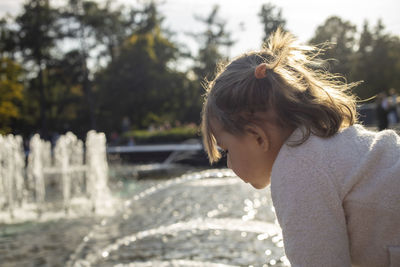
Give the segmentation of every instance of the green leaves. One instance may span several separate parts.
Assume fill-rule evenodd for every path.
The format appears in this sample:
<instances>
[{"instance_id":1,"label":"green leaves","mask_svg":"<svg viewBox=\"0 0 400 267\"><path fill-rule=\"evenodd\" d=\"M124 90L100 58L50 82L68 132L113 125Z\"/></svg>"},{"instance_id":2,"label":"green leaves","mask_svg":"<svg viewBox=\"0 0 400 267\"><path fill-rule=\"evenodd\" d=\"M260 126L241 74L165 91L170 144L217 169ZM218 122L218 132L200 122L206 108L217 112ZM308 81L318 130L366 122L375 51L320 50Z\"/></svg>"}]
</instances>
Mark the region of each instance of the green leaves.
<instances>
[{"instance_id":1,"label":"green leaves","mask_svg":"<svg viewBox=\"0 0 400 267\"><path fill-rule=\"evenodd\" d=\"M163 25L163 16L158 11L159 1L140 1L131 6L116 6L115 1L70 0L55 9L49 0L27 0L17 17L0 18L0 128L4 132L16 132L28 135L35 131L47 133L71 130L78 134L94 128L108 133L121 130L122 118L128 117L133 129L146 128L153 123L181 121L182 123L199 122L203 93L202 82L213 79L219 62L228 60L228 52L234 43L225 21L220 15L218 6L211 6L208 14L195 16L200 29L188 33L198 44L197 51L188 52L188 47L175 41L175 35ZM392 88L400 89L400 38L386 33L382 22L370 27L367 22L359 32L353 24L338 17L331 17L318 27L311 42L315 44L331 41L336 45L324 55L325 59L331 59L330 71L342 73L351 81L365 80L354 92L362 99L369 98L378 92ZM285 29L286 21L280 8L266 3L260 9L259 16L265 38L278 27Z\"/></svg>"},{"instance_id":2,"label":"green leaves","mask_svg":"<svg viewBox=\"0 0 400 267\"><path fill-rule=\"evenodd\" d=\"M285 30L286 21L282 16L282 9L279 8L269 3L262 5L260 13L257 15L259 16L263 26L264 32L263 38L262 40L263 42L267 40L270 34L274 32L280 27Z\"/></svg>"},{"instance_id":3,"label":"green leaves","mask_svg":"<svg viewBox=\"0 0 400 267\"><path fill-rule=\"evenodd\" d=\"M199 83L205 80L211 80L215 77L216 67L221 60L226 60L227 56L222 53L221 48L225 47L230 48L234 43L230 36L230 32L226 31L226 22L219 17L218 14L219 6L215 5L208 16L204 17L199 16L195 16L196 20L202 23L205 31L198 33L193 32L188 34L193 37L199 44L199 50L197 55L195 58L195 62L193 70L198 77Z\"/></svg>"},{"instance_id":4,"label":"green leaves","mask_svg":"<svg viewBox=\"0 0 400 267\"><path fill-rule=\"evenodd\" d=\"M318 45L327 42L331 45L330 49L327 49L325 54L322 57L326 59L330 59L330 66L329 71L333 73L340 73L348 76L351 68L351 64L350 61L355 51L356 39L356 27L348 21L344 21L338 17L334 16L327 19L323 25L318 26L315 32L314 36L310 41L311 44Z\"/></svg>"},{"instance_id":5,"label":"green leaves","mask_svg":"<svg viewBox=\"0 0 400 267\"><path fill-rule=\"evenodd\" d=\"M20 66L8 58L4 58L0 57L0 133L3 134L11 132L10 124L11 120L19 118L21 114L20 115L19 105L23 97L22 91L23 89L22 83L20 81L22 70Z\"/></svg>"},{"instance_id":6,"label":"green leaves","mask_svg":"<svg viewBox=\"0 0 400 267\"><path fill-rule=\"evenodd\" d=\"M365 20L362 30L358 32L355 25L338 17L329 17L324 24L317 27L314 37L309 41L313 44L320 44L326 42L331 43L331 49L330 47L322 57L330 62L329 71L343 74L350 81L365 81L360 85L353 89L355 94L361 99L366 99L371 97L382 91L388 91L391 87L400 90L400 81L398 73L400 72L400 40L397 36L393 36L384 31L384 26L381 21L378 21L374 29L370 29L369 23Z\"/></svg>"}]
</instances>

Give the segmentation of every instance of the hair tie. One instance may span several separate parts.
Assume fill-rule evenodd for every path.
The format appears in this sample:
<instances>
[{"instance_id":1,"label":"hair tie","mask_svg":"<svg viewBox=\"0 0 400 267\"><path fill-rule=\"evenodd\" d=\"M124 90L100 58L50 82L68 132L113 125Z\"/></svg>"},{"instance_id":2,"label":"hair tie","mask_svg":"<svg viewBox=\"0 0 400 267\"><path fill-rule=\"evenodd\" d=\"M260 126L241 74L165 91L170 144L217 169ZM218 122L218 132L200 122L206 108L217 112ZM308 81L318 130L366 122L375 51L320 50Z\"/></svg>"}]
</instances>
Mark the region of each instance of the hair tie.
<instances>
[{"instance_id":1,"label":"hair tie","mask_svg":"<svg viewBox=\"0 0 400 267\"><path fill-rule=\"evenodd\" d=\"M254 72L256 79L262 79L266 77L267 75L267 67L268 67L266 63L262 63L258 65L255 69L255 74Z\"/></svg>"}]
</instances>

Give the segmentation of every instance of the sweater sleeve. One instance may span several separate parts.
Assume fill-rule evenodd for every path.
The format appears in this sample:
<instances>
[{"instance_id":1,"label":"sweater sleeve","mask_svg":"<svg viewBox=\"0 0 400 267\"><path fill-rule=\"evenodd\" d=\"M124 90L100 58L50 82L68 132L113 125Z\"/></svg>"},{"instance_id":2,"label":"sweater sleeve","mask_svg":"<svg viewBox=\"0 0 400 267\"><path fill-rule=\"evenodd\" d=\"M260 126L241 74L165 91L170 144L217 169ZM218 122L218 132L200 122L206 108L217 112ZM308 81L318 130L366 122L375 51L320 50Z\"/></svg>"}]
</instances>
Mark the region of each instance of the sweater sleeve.
<instances>
[{"instance_id":1,"label":"sweater sleeve","mask_svg":"<svg viewBox=\"0 0 400 267\"><path fill-rule=\"evenodd\" d=\"M278 220L282 230L286 255L293 267L302 266L312 267L315 266L322 266L327 267L332 266L351 266L348 236L347 233L345 216L341 201L333 180L321 168L315 167L315 162L308 160L298 158L293 164L284 166L277 166L280 170L279 173L274 173L271 181L271 190L272 198Z\"/></svg>"}]
</instances>

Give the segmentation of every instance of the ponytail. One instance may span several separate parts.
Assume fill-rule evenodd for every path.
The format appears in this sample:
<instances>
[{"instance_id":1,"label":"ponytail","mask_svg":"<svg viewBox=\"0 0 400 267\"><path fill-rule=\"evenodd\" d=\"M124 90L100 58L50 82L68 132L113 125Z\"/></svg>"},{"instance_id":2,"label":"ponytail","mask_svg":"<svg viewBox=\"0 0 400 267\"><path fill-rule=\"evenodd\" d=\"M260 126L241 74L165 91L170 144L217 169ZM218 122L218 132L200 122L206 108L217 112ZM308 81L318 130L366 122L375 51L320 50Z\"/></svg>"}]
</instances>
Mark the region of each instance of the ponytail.
<instances>
[{"instance_id":1,"label":"ponytail","mask_svg":"<svg viewBox=\"0 0 400 267\"><path fill-rule=\"evenodd\" d=\"M348 84L342 76L331 74L323 69L324 62L316 57L322 50L311 46L299 45L293 35L278 29L269 39L261 51L247 53L235 59L221 69L214 80L207 84L202 116L202 131L205 147L211 163L215 161L220 157L210 125L210 119L212 118L219 122L225 130L234 134L242 134L247 124L262 123L267 119L257 115L273 110L276 115L274 122L282 127L300 127L304 129L303 138L293 145L300 145L312 134L322 137L330 137L341 129L356 123L357 118L355 98L349 91L359 83Z\"/></svg>"}]
</instances>

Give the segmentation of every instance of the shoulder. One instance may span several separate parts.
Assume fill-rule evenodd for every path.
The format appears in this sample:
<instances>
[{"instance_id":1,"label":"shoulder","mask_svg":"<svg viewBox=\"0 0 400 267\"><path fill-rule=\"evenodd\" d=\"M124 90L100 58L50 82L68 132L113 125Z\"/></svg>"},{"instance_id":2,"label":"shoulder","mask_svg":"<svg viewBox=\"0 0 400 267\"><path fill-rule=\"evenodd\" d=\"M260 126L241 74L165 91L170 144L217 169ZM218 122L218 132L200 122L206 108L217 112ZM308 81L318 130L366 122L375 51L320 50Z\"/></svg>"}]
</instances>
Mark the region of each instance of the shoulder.
<instances>
[{"instance_id":1,"label":"shoulder","mask_svg":"<svg viewBox=\"0 0 400 267\"><path fill-rule=\"evenodd\" d=\"M302 128L297 128L282 147L278 155L276 162L276 169L283 168L282 164L286 166L291 161L290 165L294 165L307 162L311 162L315 163L320 162L326 163L334 157L344 158L356 155L353 153L360 153L365 148L369 148L377 142L392 144L399 143L400 138L393 130L387 130L379 132L372 131L367 129L363 125L355 124L339 131L333 136L326 138L316 136L312 134L310 136L305 142L300 145L296 146L295 143L302 139L304 133Z\"/></svg>"},{"instance_id":2,"label":"shoulder","mask_svg":"<svg viewBox=\"0 0 400 267\"><path fill-rule=\"evenodd\" d=\"M289 186L318 188L321 187L330 188L338 192L341 199L345 195L347 191L360 177L356 172L374 171L374 168L379 168L391 166L399 161L400 155L400 138L393 130L387 130L379 132L370 131L361 125L353 125L342 130L333 136L328 138L323 138L312 135L302 144L296 147L290 144L301 139L303 135L302 129L298 129L291 135L286 143L282 147L273 165L271 176L271 191L281 191L286 190Z\"/></svg>"},{"instance_id":3,"label":"shoulder","mask_svg":"<svg viewBox=\"0 0 400 267\"><path fill-rule=\"evenodd\" d=\"M303 128L297 128L281 148L275 161L272 169L271 178L271 192L273 200L281 199L282 195L297 197L304 194L304 192L310 193L310 191L320 191L322 187L325 190L336 188L335 183L329 179L329 163L326 158L333 160L330 154L333 147L337 147L338 140L331 138L322 138L311 134L305 142L300 145L293 145L303 138L304 132ZM286 202L287 198L283 197L282 202Z\"/></svg>"},{"instance_id":4,"label":"shoulder","mask_svg":"<svg viewBox=\"0 0 400 267\"><path fill-rule=\"evenodd\" d=\"M374 137L374 133L367 130L360 125L354 125L340 131L332 137L326 138L319 137L311 134L309 138L300 145L296 146L292 145L303 138L303 129L297 128L282 147L274 163L271 176L271 190L280 191L289 184L308 187L310 186L315 187L323 183L327 186L328 181L332 187L339 191L341 190L338 174L346 172L343 170L337 171L339 165L341 169L349 169L355 164L354 160L360 159L359 139L366 138L369 144ZM368 143L365 147L369 147Z\"/></svg>"},{"instance_id":5,"label":"shoulder","mask_svg":"<svg viewBox=\"0 0 400 267\"><path fill-rule=\"evenodd\" d=\"M274 165L275 170L278 171L283 168L292 167L298 168L298 164L302 166L306 163L316 163L322 161L326 156L326 152L332 151L332 147L337 149L345 140L350 140L357 136L359 130L357 126L352 126L340 131L333 136L328 138L319 137L312 134L308 137L306 141L298 145L299 141L303 139L305 132L304 128L297 128L292 134L281 148Z\"/></svg>"}]
</instances>

